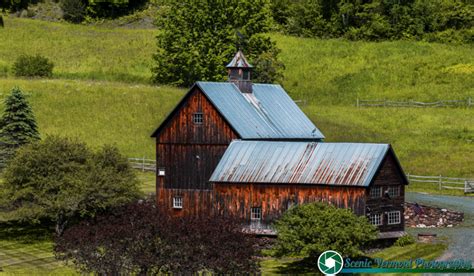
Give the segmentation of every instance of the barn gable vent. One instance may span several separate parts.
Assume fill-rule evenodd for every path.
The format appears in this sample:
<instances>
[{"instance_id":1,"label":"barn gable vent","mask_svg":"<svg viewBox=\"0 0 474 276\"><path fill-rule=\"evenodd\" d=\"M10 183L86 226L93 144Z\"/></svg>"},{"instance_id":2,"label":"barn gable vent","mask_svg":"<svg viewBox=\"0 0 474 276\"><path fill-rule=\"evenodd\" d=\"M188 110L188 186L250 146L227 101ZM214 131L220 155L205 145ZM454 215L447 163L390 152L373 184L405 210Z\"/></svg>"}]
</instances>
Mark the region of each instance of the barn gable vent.
<instances>
[{"instance_id":1,"label":"barn gable vent","mask_svg":"<svg viewBox=\"0 0 474 276\"><path fill-rule=\"evenodd\" d=\"M235 55L231 62L225 67L228 69L228 81L235 83L241 92L246 93L252 93L251 71L253 67L246 59L244 55L240 49Z\"/></svg>"}]
</instances>

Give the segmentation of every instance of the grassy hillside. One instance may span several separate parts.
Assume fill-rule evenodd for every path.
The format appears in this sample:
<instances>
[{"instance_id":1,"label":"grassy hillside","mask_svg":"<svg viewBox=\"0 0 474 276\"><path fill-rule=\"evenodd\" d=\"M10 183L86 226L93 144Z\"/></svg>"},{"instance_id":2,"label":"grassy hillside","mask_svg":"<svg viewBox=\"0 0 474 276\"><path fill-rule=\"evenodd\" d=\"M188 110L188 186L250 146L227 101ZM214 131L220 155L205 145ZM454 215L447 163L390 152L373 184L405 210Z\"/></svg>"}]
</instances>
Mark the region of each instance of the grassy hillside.
<instances>
[{"instance_id":1,"label":"grassy hillside","mask_svg":"<svg viewBox=\"0 0 474 276\"><path fill-rule=\"evenodd\" d=\"M116 144L127 156L154 158L154 144L150 135L165 116L183 94L183 90L173 88L111 82L55 79L49 80L32 80L8 78L0 79L0 99L6 96L14 85L20 86L27 94L37 118L41 135L55 134L78 137L93 146L99 146L104 143Z\"/></svg>"},{"instance_id":2,"label":"grassy hillside","mask_svg":"<svg viewBox=\"0 0 474 276\"><path fill-rule=\"evenodd\" d=\"M155 40L156 30L133 30L120 28L112 29L62 23L55 23L37 20L13 18L5 18L5 28L0 28L0 76L5 75L5 71L9 69L18 55L25 54L41 54L50 58L55 63L54 76L62 78L98 80L111 80L125 82L138 82L145 83L150 81L152 61L150 57L155 50Z\"/></svg>"},{"instance_id":3,"label":"grassy hillside","mask_svg":"<svg viewBox=\"0 0 474 276\"><path fill-rule=\"evenodd\" d=\"M307 100L308 104L303 109L327 137L327 141L392 142L406 171L415 174L474 177L474 108L438 108L426 109L404 108L354 108L356 97L370 99L411 99L424 101L474 98L474 47L467 45L449 45L402 41L375 43L295 38L272 34L282 51L281 56L286 65L284 85L293 98ZM149 85L151 57L155 49L155 30L108 29L96 27L6 18L5 28L0 30L0 72L4 72L0 82L0 91L3 97L13 85L18 85L28 92L39 122L40 131L44 135L53 133L80 137L93 146L105 143L116 143L126 155L153 157L154 147L149 135L182 96L186 90ZM8 71L17 55L27 52L44 54L55 62L54 79L48 80L14 79Z\"/></svg>"},{"instance_id":4,"label":"grassy hillside","mask_svg":"<svg viewBox=\"0 0 474 276\"><path fill-rule=\"evenodd\" d=\"M469 45L452 45L420 42L400 41L373 43L338 40L321 40L297 38L278 35L273 35L282 51L281 56L287 68L284 82L285 88L297 98L302 98L312 101L315 105L330 104L355 105L357 97L364 99L412 99L422 101L435 101L441 99L465 99L469 97L474 97L474 47Z\"/></svg>"}]
</instances>

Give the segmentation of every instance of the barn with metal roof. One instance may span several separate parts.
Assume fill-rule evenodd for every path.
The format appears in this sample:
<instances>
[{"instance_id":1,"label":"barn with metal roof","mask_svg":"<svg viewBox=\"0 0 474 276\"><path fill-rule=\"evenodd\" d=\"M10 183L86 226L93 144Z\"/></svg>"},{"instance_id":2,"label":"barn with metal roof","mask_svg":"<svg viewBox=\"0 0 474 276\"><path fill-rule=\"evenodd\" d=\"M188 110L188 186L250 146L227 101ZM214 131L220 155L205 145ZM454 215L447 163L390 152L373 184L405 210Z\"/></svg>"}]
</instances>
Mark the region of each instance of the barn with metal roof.
<instances>
[{"instance_id":1,"label":"barn with metal roof","mask_svg":"<svg viewBox=\"0 0 474 276\"><path fill-rule=\"evenodd\" d=\"M366 216L384 232L403 231L403 215L404 187L407 182L406 178L392 148L387 144L347 143L325 143L323 134L290 97L279 84L258 84L251 82L252 67L240 50L228 65L228 82L196 82L189 91L154 132L151 136L156 139L157 179L157 201L160 207L176 215L196 215L213 213L232 214L248 220L250 226L265 227L291 206L316 201L324 201L342 208L352 209L356 214Z\"/></svg>"},{"instance_id":2,"label":"barn with metal roof","mask_svg":"<svg viewBox=\"0 0 474 276\"><path fill-rule=\"evenodd\" d=\"M403 206L404 186L408 182L392 149L389 144L307 142L289 141L280 142L270 141L250 141L234 140L221 159L210 179L213 186L216 208L220 213L236 215L248 220L258 229L268 225L290 207L299 204L319 201L328 202L342 208L349 208L359 215L366 215L385 232L393 232L399 235L403 232Z\"/></svg>"}]
</instances>

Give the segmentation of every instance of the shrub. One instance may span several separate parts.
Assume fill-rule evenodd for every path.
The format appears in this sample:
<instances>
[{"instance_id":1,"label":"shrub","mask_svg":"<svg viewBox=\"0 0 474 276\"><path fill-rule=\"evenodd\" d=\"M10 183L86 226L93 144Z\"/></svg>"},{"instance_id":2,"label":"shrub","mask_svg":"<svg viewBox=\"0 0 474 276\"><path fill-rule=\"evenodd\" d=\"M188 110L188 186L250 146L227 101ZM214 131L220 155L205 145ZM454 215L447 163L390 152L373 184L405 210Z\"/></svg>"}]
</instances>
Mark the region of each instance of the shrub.
<instances>
[{"instance_id":1,"label":"shrub","mask_svg":"<svg viewBox=\"0 0 474 276\"><path fill-rule=\"evenodd\" d=\"M61 8L63 12L63 18L67 21L74 23L79 23L83 21L86 15L86 6L87 8L86 2L85 4L83 0L61 0L60 5Z\"/></svg>"},{"instance_id":2,"label":"shrub","mask_svg":"<svg viewBox=\"0 0 474 276\"><path fill-rule=\"evenodd\" d=\"M257 268L254 245L254 237L243 233L240 222L231 218L219 217L170 217L161 213L159 209L152 200L130 204L100 215L93 219L86 220L67 229L62 236L56 238L55 253L56 257L62 260L72 261L77 268L86 274L93 273L100 275L152 275L163 274L194 275L200 272L205 271L218 275L255 273Z\"/></svg>"},{"instance_id":3,"label":"shrub","mask_svg":"<svg viewBox=\"0 0 474 276\"><path fill-rule=\"evenodd\" d=\"M405 235L397 239L397 240L394 244L394 245L402 247L412 244L414 244L416 241L414 237L410 235Z\"/></svg>"},{"instance_id":4,"label":"shrub","mask_svg":"<svg viewBox=\"0 0 474 276\"><path fill-rule=\"evenodd\" d=\"M10 219L34 223L54 221L56 233L60 235L70 220L82 216L92 216L97 212L102 211L114 206L125 204L139 197L138 181L128 162L127 158L121 155L115 147L105 146L97 152L93 152L83 143L66 138L48 137L44 141L29 144L20 148L5 170L4 175L4 181L0 186L2 201L8 210L7 214Z\"/></svg>"},{"instance_id":5,"label":"shrub","mask_svg":"<svg viewBox=\"0 0 474 276\"><path fill-rule=\"evenodd\" d=\"M34 56L30 55L20 55L16 60L13 66L13 71L17 77L51 77L54 65L54 64L45 57L38 55Z\"/></svg>"},{"instance_id":6,"label":"shrub","mask_svg":"<svg viewBox=\"0 0 474 276\"><path fill-rule=\"evenodd\" d=\"M370 241L375 239L377 231L375 226L371 225L365 217L357 217L351 210L338 208L322 203L312 203L310 204L300 205L290 209L277 221L275 225L278 235L274 248L272 249L272 253L277 256L300 256L312 261L316 261L321 252L328 250L334 250L340 253L344 256L356 257L362 255L361 247Z\"/></svg>"}]
</instances>

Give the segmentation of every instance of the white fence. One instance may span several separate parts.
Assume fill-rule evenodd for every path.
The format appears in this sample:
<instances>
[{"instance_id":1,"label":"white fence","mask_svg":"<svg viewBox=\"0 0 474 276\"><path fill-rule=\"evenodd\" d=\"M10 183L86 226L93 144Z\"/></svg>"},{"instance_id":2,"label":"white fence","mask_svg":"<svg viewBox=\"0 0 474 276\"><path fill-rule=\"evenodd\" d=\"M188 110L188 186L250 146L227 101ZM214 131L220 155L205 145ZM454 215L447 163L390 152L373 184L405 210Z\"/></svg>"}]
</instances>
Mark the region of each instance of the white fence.
<instances>
[{"instance_id":1,"label":"white fence","mask_svg":"<svg viewBox=\"0 0 474 276\"><path fill-rule=\"evenodd\" d=\"M408 178L409 182L418 183L425 183L429 185L436 185L439 190L446 189L458 190L462 190L466 193L474 193L474 179L458 178L438 176L423 176L407 174L407 179Z\"/></svg>"},{"instance_id":2,"label":"white fence","mask_svg":"<svg viewBox=\"0 0 474 276\"><path fill-rule=\"evenodd\" d=\"M132 168L139 169L143 171L156 171L156 160L149 159L143 158L128 158L130 165L131 163Z\"/></svg>"},{"instance_id":3,"label":"white fence","mask_svg":"<svg viewBox=\"0 0 474 276\"><path fill-rule=\"evenodd\" d=\"M434 102L422 102L410 100L408 101L393 101L384 99L382 100L367 100L357 99L356 106L359 107L466 107L470 108L470 107L474 106L474 103L470 97L465 100L442 100Z\"/></svg>"}]
</instances>

